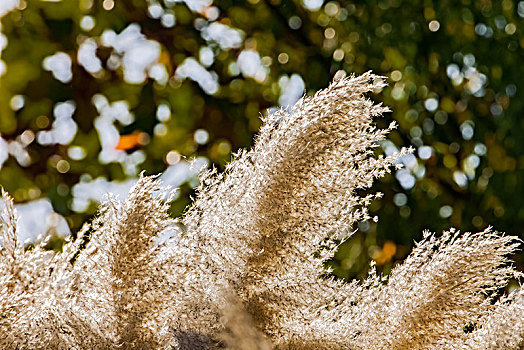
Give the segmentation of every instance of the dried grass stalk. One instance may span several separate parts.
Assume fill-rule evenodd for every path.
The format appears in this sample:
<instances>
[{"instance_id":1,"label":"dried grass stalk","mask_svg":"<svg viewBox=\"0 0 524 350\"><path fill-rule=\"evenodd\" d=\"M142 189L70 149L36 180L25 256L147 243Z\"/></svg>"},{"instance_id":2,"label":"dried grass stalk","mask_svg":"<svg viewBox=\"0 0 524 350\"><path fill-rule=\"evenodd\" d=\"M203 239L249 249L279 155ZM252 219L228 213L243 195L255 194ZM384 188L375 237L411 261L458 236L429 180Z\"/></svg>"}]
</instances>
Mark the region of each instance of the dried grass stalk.
<instances>
[{"instance_id":1,"label":"dried grass stalk","mask_svg":"<svg viewBox=\"0 0 524 350\"><path fill-rule=\"evenodd\" d=\"M427 233L404 263L395 268L389 278L378 276L373 267L366 281L346 283L326 276L325 261L333 256L339 242L349 237L353 223L370 218L365 207L381 194L357 195L358 189L368 189L375 179L382 177L405 149L393 157L374 156L374 149L391 129L376 129L371 122L387 109L363 97L365 93L384 86L380 77L367 73L361 76L338 80L312 97L304 97L289 111L281 110L268 116L252 150L239 152L223 174L213 170L202 173L198 197L180 223L167 215L169 191L161 189L158 179L142 176L125 201L109 198L92 224L81 231L77 240L66 244L62 253L47 252L40 246L26 252L17 240L16 218L11 199L3 193L5 205L1 221L0 282L0 349L75 349L213 349L389 349L494 348L520 349L524 344L524 311L522 290L496 301L496 292L518 274L507 259L521 241L488 230L474 234L451 230L440 237ZM178 238L158 245L158 235L175 230Z\"/></svg>"}]
</instances>

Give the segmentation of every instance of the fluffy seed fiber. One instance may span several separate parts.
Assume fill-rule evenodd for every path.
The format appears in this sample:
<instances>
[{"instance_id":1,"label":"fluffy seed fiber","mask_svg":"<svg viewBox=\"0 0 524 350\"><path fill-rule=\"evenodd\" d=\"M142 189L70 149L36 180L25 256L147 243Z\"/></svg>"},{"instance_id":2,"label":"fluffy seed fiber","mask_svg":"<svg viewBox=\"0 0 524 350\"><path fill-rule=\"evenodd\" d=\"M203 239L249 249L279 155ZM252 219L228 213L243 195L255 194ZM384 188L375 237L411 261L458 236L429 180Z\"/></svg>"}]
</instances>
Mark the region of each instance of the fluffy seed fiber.
<instances>
[{"instance_id":1,"label":"fluffy seed fiber","mask_svg":"<svg viewBox=\"0 0 524 350\"><path fill-rule=\"evenodd\" d=\"M393 157L374 156L374 149L392 129L375 129L373 119L387 110L364 97L365 93L382 86L381 78L369 73L336 81L312 97L303 97L290 111L280 110L267 117L252 150L239 152L223 174L213 170L202 173L198 197L180 222L167 216L169 193L152 177L141 177L124 202L110 197L102 206L98 217L58 254L43 250L43 244L25 252L17 238L15 213L10 197L5 192L0 235L0 349L9 349L361 349L521 349L524 345L524 290L498 298L498 291L519 274L507 259L518 247L520 240L488 230L473 234L451 230L438 236L427 232L404 263L396 267L388 278L376 275L373 268L365 281L347 283L326 277L325 260L332 257L339 243L350 236L353 223L370 218L365 207L381 194L357 195L357 190L370 188L374 180L383 176L405 150ZM159 245L158 236L175 232L175 238Z\"/></svg>"}]
</instances>

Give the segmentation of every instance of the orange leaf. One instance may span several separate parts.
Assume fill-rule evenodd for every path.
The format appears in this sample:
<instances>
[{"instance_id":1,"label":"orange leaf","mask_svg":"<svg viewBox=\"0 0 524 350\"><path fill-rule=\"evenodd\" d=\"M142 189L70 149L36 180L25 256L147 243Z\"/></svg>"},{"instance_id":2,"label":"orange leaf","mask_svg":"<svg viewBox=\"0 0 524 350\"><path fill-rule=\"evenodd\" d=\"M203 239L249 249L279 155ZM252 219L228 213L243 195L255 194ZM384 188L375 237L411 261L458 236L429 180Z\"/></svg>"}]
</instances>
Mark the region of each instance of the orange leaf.
<instances>
[{"instance_id":1,"label":"orange leaf","mask_svg":"<svg viewBox=\"0 0 524 350\"><path fill-rule=\"evenodd\" d=\"M142 144L141 141L142 136L142 132L138 131L134 131L132 134L126 135L122 135L120 136L119 141L116 147L117 150L128 150Z\"/></svg>"}]
</instances>

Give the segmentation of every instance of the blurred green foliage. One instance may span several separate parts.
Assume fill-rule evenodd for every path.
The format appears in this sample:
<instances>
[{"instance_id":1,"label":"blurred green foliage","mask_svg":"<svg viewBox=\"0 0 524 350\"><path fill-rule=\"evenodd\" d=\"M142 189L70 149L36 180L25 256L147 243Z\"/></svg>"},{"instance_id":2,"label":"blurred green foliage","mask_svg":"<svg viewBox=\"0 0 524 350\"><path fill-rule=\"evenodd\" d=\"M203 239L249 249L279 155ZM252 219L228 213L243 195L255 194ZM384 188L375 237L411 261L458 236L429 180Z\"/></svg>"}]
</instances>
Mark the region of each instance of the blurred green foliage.
<instances>
[{"instance_id":1,"label":"blurred green foliage","mask_svg":"<svg viewBox=\"0 0 524 350\"><path fill-rule=\"evenodd\" d=\"M17 9L2 17L2 31L8 41L1 55L6 69L0 80L0 133L10 154L0 170L0 183L19 203L49 197L55 211L63 215L74 233L96 210L94 203L85 210L73 210L73 185L102 177L112 181L135 177L143 169L148 174L160 173L181 159L202 156L221 168L236 149L250 146L267 108L277 106L294 76L304 82L306 94L327 86L338 70L360 73L371 70L388 78L389 86L373 97L393 109L377 124L386 125L395 119L400 127L380 149L389 152L401 146L414 145L414 157L404 159L405 168L378 182L375 188L384 193L384 198L371 204L371 213L380 217L379 222L363 222L352 239L342 245L333 262L336 275L346 278L365 275L371 257L385 273L407 255L414 240L420 239L423 230L439 231L454 226L462 230L481 230L489 224L497 229L524 237L524 176L524 118L524 72L521 68L524 44L524 1L422 0L339 1L305 0L202 1L22 0ZM102 112L95 105L102 95L110 103L126 101L125 109L134 115L131 122L112 123L119 133L118 146L128 160L101 161L104 146L95 122ZM111 39L135 24L151 45L158 43L159 53L141 72L145 77L129 78L126 64L147 59L148 51L119 51ZM55 106L66 101L72 102L77 130L71 142L45 144L38 133L51 130L57 117ZM209 85L185 78L179 69L191 57L199 62ZM48 58L60 51L70 57L70 70L58 80ZM183 183L180 197L173 203L173 215L180 215L190 199L195 183ZM214 39L210 28L215 22L236 31ZM243 69L240 61L243 52L256 53ZM94 43L91 56L85 44ZM235 45L235 32L242 39Z\"/></svg>"}]
</instances>

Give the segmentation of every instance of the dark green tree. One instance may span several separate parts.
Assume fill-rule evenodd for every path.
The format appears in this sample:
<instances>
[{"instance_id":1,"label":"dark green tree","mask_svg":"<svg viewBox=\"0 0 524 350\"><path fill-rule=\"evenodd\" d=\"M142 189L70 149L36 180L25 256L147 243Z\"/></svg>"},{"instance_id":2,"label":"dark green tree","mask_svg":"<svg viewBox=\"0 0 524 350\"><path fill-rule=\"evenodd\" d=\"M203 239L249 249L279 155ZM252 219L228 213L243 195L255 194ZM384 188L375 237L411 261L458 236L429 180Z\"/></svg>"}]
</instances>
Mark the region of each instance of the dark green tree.
<instances>
[{"instance_id":1,"label":"dark green tree","mask_svg":"<svg viewBox=\"0 0 524 350\"><path fill-rule=\"evenodd\" d=\"M47 197L58 214L64 215L73 233L94 213L95 205L88 198L99 198L100 186L135 178L140 171L150 174L165 172L167 181L181 186L180 195L171 207L174 215L182 213L197 182L185 162L195 158L222 168L234 150L251 145L265 109L291 104L303 94L326 86L336 74L371 71L385 76L389 85L377 97L393 110L380 124L397 120L400 128L377 151L389 153L401 146L414 145L415 153L402 159L405 167L375 185L385 196L371 205L372 213L380 216L380 222L364 222L351 240L342 245L333 263L337 276L346 277L365 274L370 257L386 272L409 252L412 243L424 229L439 231L452 225L464 230L481 230L489 224L522 237L524 177L520 176L524 167L523 76L522 70L524 1L433 1L429 0L333 1L312 0L296 1L172 1L19 0L18 7L2 17L3 46L0 85L0 183L19 204Z\"/></svg>"}]
</instances>

